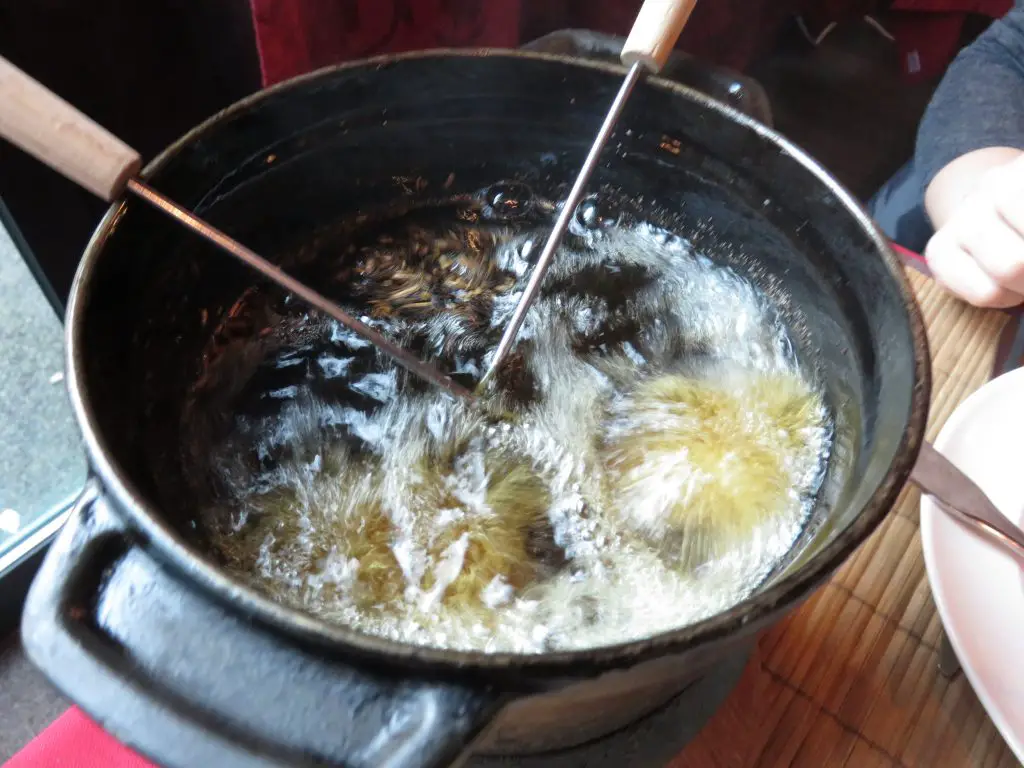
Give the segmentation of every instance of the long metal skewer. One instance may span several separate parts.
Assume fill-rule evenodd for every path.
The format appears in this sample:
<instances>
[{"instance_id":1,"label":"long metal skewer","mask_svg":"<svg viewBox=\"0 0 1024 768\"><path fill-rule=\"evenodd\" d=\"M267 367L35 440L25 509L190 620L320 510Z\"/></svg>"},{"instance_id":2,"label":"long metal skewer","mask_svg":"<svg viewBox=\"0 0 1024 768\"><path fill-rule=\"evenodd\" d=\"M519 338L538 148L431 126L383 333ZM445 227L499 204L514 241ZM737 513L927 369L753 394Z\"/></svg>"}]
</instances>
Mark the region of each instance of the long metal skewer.
<instances>
[{"instance_id":1,"label":"long metal skewer","mask_svg":"<svg viewBox=\"0 0 1024 768\"><path fill-rule=\"evenodd\" d=\"M198 234L302 299L370 342L412 373L457 396L474 400L475 395L445 374L390 341L380 333L347 313L328 299L289 275L281 269L156 191L135 177L127 180L127 189L156 208L180 222Z\"/></svg>"},{"instance_id":2,"label":"long metal skewer","mask_svg":"<svg viewBox=\"0 0 1024 768\"><path fill-rule=\"evenodd\" d=\"M631 66L587 156L532 272L526 287L506 328L481 383L489 381L514 346L526 316L538 293L542 282L572 218L583 196L590 178L632 92L646 68L638 61Z\"/></svg>"}]
</instances>

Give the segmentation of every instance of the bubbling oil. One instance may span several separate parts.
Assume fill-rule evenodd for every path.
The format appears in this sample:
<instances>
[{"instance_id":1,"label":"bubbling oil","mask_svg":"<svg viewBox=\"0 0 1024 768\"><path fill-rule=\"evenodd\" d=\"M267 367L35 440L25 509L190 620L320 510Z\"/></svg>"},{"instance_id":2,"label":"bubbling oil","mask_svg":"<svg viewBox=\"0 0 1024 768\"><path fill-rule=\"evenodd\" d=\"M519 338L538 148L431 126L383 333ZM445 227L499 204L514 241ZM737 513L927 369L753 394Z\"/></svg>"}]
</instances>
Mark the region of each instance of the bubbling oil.
<instances>
[{"instance_id":1,"label":"bubbling oil","mask_svg":"<svg viewBox=\"0 0 1024 768\"><path fill-rule=\"evenodd\" d=\"M828 458L832 433L819 386L799 364L789 332L772 304L751 282L699 253L686 239L612 209L596 196L583 202L510 357L498 376L495 397L511 418L497 420L412 378L351 332L275 293L253 288L239 299L211 342L183 420L183 454L203 506L199 522L223 566L275 600L370 634L436 648L531 653L602 646L676 629L727 609L751 594L788 553L805 525ZM520 184L503 184L470 199L447 201L335 234L336 256L319 255L307 279L373 326L470 384L483 374L558 209ZM780 399L772 381L785 381L785 419L770 418Z\"/></svg>"}]
</instances>

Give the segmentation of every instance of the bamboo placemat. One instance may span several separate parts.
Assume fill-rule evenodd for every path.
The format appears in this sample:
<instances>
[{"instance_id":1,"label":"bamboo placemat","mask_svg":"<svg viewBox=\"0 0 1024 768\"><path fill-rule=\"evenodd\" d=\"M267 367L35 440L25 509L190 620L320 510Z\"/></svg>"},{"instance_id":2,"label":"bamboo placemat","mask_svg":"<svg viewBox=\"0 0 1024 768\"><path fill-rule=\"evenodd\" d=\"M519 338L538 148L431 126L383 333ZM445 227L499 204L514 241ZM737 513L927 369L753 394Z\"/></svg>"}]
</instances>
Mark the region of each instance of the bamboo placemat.
<instances>
[{"instance_id":1,"label":"bamboo placemat","mask_svg":"<svg viewBox=\"0 0 1024 768\"><path fill-rule=\"evenodd\" d=\"M671 764L671 768L779 768L786 766L872 768L876 766L1009 768L1018 764L985 713L962 673L949 681L938 672L938 652L942 630L927 581L918 526L919 492L908 486L881 527L828 583L798 610L762 638L736 690L696 740ZM1004 314L973 309L951 298L928 278L912 270L909 274L925 318L933 359L932 411L927 436L932 440L955 407L990 378L999 336L1008 318Z\"/></svg>"}]
</instances>

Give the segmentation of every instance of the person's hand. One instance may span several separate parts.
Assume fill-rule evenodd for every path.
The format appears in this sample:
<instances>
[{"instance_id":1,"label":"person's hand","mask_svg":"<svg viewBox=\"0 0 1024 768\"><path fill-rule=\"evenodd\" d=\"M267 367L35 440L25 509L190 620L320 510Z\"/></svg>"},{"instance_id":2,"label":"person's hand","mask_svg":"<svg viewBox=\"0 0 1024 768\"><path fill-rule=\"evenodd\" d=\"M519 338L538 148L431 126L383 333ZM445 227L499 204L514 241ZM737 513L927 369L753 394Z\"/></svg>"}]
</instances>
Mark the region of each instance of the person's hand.
<instances>
[{"instance_id":1,"label":"person's hand","mask_svg":"<svg viewBox=\"0 0 1024 768\"><path fill-rule=\"evenodd\" d=\"M937 228L924 254L935 278L948 289L970 303L981 307L1004 308L1024 303L1024 155L1015 152L1012 159L987 168L969 165L971 158L965 157L959 169L952 164L938 174L928 191L928 207Z\"/></svg>"}]
</instances>

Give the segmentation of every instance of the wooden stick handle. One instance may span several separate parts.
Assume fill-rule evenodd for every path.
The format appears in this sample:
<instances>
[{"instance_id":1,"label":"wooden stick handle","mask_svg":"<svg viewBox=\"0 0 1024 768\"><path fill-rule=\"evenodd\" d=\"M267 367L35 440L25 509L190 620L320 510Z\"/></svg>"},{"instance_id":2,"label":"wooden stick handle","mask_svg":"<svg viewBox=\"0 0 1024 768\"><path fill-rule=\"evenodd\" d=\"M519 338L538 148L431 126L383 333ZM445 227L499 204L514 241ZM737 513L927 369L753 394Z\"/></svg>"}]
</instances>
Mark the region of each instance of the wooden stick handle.
<instances>
[{"instance_id":1,"label":"wooden stick handle","mask_svg":"<svg viewBox=\"0 0 1024 768\"><path fill-rule=\"evenodd\" d=\"M666 63L676 43L696 4L696 0L646 0L640 10L622 51L621 59L628 67L639 61L651 72L658 72Z\"/></svg>"},{"instance_id":2,"label":"wooden stick handle","mask_svg":"<svg viewBox=\"0 0 1024 768\"><path fill-rule=\"evenodd\" d=\"M141 168L141 158L137 152L5 59L0 56L0 136L48 165L72 181L108 201L119 197L126 183Z\"/></svg>"}]
</instances>

